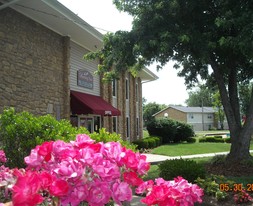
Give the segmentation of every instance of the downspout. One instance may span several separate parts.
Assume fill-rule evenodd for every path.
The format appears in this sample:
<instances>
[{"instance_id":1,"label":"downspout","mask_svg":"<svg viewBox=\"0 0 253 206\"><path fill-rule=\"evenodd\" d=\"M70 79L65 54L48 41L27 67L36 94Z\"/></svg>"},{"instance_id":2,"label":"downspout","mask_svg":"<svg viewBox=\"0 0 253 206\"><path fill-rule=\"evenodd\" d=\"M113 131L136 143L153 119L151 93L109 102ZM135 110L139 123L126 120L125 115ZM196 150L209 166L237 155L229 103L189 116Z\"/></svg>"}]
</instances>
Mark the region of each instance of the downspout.
<instances>
[{"instance_id":1,"label":"downspout","mask_svg":"<svg viewBox=\"0 0 253 206\"><path fill-rule=\"evenodd\" d=\"M21 0L13 0L13 1L6 3L5 3L0 6L0 10L2 10L6 8L7 7L11 6L11 5L16 3Z\"/></svg>"}]
</instances>

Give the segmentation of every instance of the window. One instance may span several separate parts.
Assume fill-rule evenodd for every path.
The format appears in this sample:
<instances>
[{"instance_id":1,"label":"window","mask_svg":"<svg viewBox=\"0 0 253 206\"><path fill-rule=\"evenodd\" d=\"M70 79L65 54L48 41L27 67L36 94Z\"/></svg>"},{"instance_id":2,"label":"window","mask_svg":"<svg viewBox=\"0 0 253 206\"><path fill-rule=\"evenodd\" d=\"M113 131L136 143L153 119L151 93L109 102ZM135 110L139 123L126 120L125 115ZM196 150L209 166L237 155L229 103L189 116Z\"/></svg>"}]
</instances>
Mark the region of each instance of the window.
<instances>
[{"instance_id":1,"label":"window","mask_svg":"<svg viewBox=\"0 0 253 206\"><path fill-rule=\"evenodd\" d=\"M125 82L125 85L126 89L125 87L126 94L126 98L128 101L129 97L129 83L127 78Z\"/></svg>"},{"instance_id":2,"label":"window","mask_svg":"<svg viewBox=\"0 0 253 206\"><path fill-rule=\"evenodd\" d=\"M127 135L126 133L128 139L130 135L130 126L129 117L126 117L126 126L127 132L126 130Z\"/></svg>"},{"instance_id":3,"label":"window","mask_svg":"<svg viewBox=\"0 0 253 206\"><path fill-rule=\"evenodd\" d=\"M138 90L139 92L138 87L138 83L136 83L136 102L139 102L139 93Z\"/></svg>"},{"instance_id":4,"label":"window","mask_svg":"<svg viewBox=\"0 0 253 206\"><path fill-rule=\"evenodd\" d=\"M136 135L138 138L139 134L139 118L137 116L136 121Z\"/></svg>"},{"instance_id":5,"label":"window","mask_svg":"<svg viewBox=\"0 0 253 206\"><path fill-rule=\"evenodd\" d=\"M117 95L117 80L115 79L113 79L112 84L112 93L113 97L116 97Z\"/></svg>"},{"instance_id":6,"label":"window","mask_svg":"<svg viewBox=\"0 0 253 206\"><path fill-rule=\"evenodd\" d=\"M113 119L113 127L112 125L113 129L113 132L117 132L117 117L115 116L114 115L112 121Z\"/></svg>"},{"instance_id":7,"label":"window","mask_svg":"<svg viewBox=\"0 0 253 206\"><path fill-rule=\"evenodd\" d=\"M207 118L210 119L212 119L212 114L208 114Z\"/></svg>"},{"instance_id":8,"label":"window","mask_svg":"<svg viewBox=\"0 0 253 206\"><path fill-rule=\"evenodd\" d=\"M194 119L194 115L190 113L189 116L190 119Z\"/></svg>"}]
</instances>

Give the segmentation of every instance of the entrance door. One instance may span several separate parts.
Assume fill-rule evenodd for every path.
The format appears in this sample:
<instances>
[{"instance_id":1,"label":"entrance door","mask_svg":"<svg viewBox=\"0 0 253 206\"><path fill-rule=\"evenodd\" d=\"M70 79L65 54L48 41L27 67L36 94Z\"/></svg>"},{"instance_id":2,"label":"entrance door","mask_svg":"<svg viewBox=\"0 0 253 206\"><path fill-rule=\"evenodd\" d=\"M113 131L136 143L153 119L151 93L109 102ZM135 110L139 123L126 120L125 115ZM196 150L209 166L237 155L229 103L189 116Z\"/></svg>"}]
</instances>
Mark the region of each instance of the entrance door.
<instances>
[{"instance_id":1,"label":"entrance door","mask_svg":"<svg viewBox=\"0 0 253 206\"><path fill-rule=\"evenodd\" d=\"M79 126L82 126L88 129L88 131L92 133L94 130L93 131L94 125L93 127L94 123L93 117L80 117L79 124Z\"/></svg>"}]
</instances>

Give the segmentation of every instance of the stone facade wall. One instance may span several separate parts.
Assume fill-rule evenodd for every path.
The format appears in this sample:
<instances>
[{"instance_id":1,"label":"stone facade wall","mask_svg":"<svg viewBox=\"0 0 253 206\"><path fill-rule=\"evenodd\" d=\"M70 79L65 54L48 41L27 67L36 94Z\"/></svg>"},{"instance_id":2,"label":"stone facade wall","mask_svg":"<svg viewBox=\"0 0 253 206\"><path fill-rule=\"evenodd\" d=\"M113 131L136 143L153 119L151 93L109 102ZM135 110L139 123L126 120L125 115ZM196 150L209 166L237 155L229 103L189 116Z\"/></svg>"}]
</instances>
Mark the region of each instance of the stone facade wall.
<instances>
[{"instance_id":1,"label":"stone facade wall","mask_svg":"<svg viewBox=\"0 0 253 206\"><path fill-rule=\"evenodd\" d=\"M69 43L70 41L68 37L63 37L57 34L36 22L11 9L7 8L0 11L0 100L0 113L6 107L15 107L17 111L27 111L37 115L43 115L50 113L59 119L62 118L69 118L70 113L69 98L69 56Z\"/></svg>"}]
</instances>

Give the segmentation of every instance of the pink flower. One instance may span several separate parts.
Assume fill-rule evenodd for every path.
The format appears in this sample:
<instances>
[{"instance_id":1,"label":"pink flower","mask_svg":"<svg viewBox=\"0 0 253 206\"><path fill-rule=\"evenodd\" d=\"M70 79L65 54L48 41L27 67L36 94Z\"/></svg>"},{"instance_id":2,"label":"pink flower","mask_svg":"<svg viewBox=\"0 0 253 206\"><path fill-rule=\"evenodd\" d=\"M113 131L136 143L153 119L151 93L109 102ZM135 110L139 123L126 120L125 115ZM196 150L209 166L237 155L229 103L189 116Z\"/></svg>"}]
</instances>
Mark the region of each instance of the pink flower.
<instances>
[{"instance_id":1,"label":"pink flower","mask_svg":"<svg viewBox=\"0 0 253 206\"><path fill-rule=\"evenodd\" d=\"M102 182L97 179L95 181L91 183L91 186L89 190L89 196L87 197L87 201L88 201L90 206L103 206L107 203L108 203L112 194L108 184L107 182Z\"/></svg>"},{"instance_id":2,"label":"pink flower","mask_svg":"<svg viewBox=\"0 0 253 206\"><path fill-rule=\"evenodd\" d=\"M181 177L177 177L172 181L165 181L164 179L160 178L156 179L155 184L154 186L152 181L148 183L146 182L140 185L136 190L137 194L143 193L145 190L147 193L146 197L140 201L146 204L149 205L168 206L166 205L175 206L180 205L189 206L193 206L195 202L202 202L201 197L202 195L203 197L203 190L196 185L197 184L192 184L190 183L186 180Z\"/></svg>"},{"instance_id":3,"label":"pink flower","mask_svg":"<svg viewBox=\"0 0 253 206\"><path fill-rule=\"evenodd\" d=\"M35 149L32 149L30 155L24 158L26 164L30 167L35 167L33 168L39 167L42 163L44 159L43 157L38 154L39 146L36 146Z\"/></svg>"},{"instance_id":4,"label":"pink flower","mask_svg":"<svg viewBox=\"0 0 253 206\"><path fill-rule=\"evenodd\" d=\"M137 171L138 167L138 160L135 153L131 150L126 150L125 153L124 157L122 159L123 163L127 166L126 167L131 169L135 171Z\"/></svg>"},{"instance_id":5,"label":"pink flower","mask_svg":"<svg viewBox=\"0 0 253 206\"><path fill-rule=\"evenodd\" d=\"M69 190L69 186L68 184L65 180L57 179L53 181L49 188L49 190L50 194L54 196L59 197L67 195L67 194Z\"/></svg>"},{"instance_id":6,"label":"pink flower","mask_svg":"<svg viewBox=\"0 0 253 206\"><path fill-rule=\"evenodd\" d=\"M39 193L40 188L41 184L40 183L40 179L37 173L35 172L28 171L24 176L19 176L16 183L13 188L13 192L12 199L13 205L18 206L35 206L43 202L43 198Z\"/></svg>"},{"instance_id":7,"label":"pink flower","mask_svg":"<svg viewBox=\"0 0 253 206\"><path fill-rule=\"evenodd\" d=\"M149 180L145 182L144 182L137 187L136 189L136 193L139 194L147 193L147 195L149 194L152 189L154 185L154 184L153 180Z\"/></svg>"},{"instance_id":8,"label":"pink flower","mask_svg":"<svg viewBox=\"0 0 253 206\"><path fill-rule=\"evenodd\" d=\"M76 137L76 141L71 141L71 143L75 146L79 148L83 148L88 146L94 143L96 141L92 139L86 134L78 134Z\"/></svg>"},{"instance_id":9,"label":"pink flower","mask_svg":"<svg viewBox=\"0 0 253 206\"><path fill-rule=\"evenodd\" d=\"M126 201L131 201L132 199L132 191L129 185L125 182L116 182L115 184L114 182L112 189L113 195L113 199L117 204L122 205L121 202Z\"/></svg>"},{"instance_id":10,"label":"pink flower","mask_svg":"<svg viewBox=\"0 0 253 206\"><path fill-rule=\"evenodd\" d=\"M52 175L47 172L44 171L40 174L38 175L40 176L41 188L44 190L48 190L52 183L52 179L53 179Z\"/></svg>"},{"instance_id":11,"label":"pink flower","mask_svg":"<svg viewBox=\"0 0 253 206\"><path fill-rule=\"evenodd\" d=\"M111 181L111 180L120 178L120 171L118 166L117 168L117 165L112 163L108 160L104 160L99 163L95 164L92 165L92 168L96 174L100 176L104 181Z\"/></svg>"},{"instance_id":12,"label":"pink flower","mask_svg":"<svg viewBox=\"0 0 253 206\"><path fill-rule=\"evenodd\" d=\"M3 150L0 150L0 162L5 163L7 160L6 156Z\"/></svg>"},{"instance_id":13,"label":"pink flower","mask_svg":"<svg viewBox=\"0 0 253 206\"><path fill-rule=\"evenodd\" d=\"M140 179L136 173L131 171L132 172L126 172L123 174L124 180L124 181L133 186L138 186L143 183L143 180L141 178Z\"/></svg>"},{"instance_id":14,"label":"pink flower","mask_svg":"<svg viewBox=\"0 0 253 206\"><path fill-rule=\"evenodd\" d=\"M38 154L42 156L43 156L45 161L48 162L51 158L52 147L53 141L49 141L51 142L44 142L40 147L39 145Z\"/></svg>"},{"instance_id":15,"label":"pink flower","mask_svg":"<svg viewBox=\"0 0 253 206\"><path fill-rule=\"evenodd\" d=\"M122 162L121 159L123 154L123 150L121 144L118 142L108 142L103 145L103 152L102 150L103 155L107 157L107 158L113 162L116 162L118 166L122 166Z\"/></svg>"}]
</instances>

